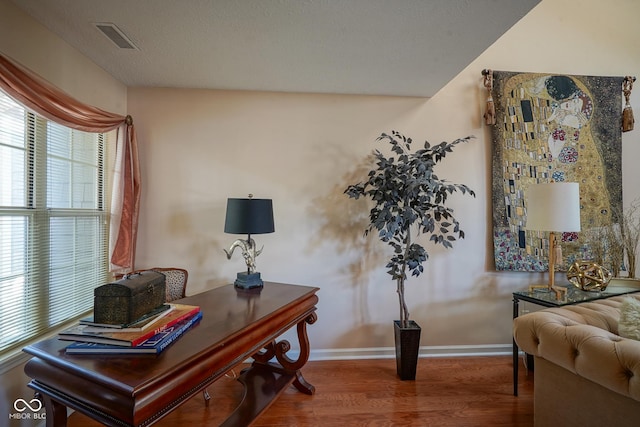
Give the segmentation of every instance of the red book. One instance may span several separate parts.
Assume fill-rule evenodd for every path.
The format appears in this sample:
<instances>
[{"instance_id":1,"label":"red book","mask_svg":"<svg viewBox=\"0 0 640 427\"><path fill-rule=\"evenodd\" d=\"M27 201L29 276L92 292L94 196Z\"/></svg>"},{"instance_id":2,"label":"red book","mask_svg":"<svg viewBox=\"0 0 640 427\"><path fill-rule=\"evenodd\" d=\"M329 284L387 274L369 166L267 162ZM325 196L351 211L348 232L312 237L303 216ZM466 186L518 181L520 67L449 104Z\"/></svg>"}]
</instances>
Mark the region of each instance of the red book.
<instances>
[{"instance_id":1,"label":"red book","mask_svg":"<svg viewBox=\"0 0 640 427\"><path fill-rule=\"evenodd\" d=\"M191 327L198 323L202 316L202 312L198 312L191 317L185 320L167 328L139 345L134 347L130 347L81 342L75 342L66 347L66 354L158 354L163 351L169 346Z\"/></svg>"},{"instance_id":2,"label":"red book","mask_svg":"<svg viewBox=\"0 0 640 427\"><path fill-rule=\"evenodd\" d=\"M199 306L172 303L172 308L171 312L162 318L154 327L141 331L127 332L112 328L102 328L80 324L74 326L63 331L58 334L58 338L62 340L104 344L114 345L128 347L135 347L167 328L189 318L200 311Z\"/></svg>"}]
</instances>

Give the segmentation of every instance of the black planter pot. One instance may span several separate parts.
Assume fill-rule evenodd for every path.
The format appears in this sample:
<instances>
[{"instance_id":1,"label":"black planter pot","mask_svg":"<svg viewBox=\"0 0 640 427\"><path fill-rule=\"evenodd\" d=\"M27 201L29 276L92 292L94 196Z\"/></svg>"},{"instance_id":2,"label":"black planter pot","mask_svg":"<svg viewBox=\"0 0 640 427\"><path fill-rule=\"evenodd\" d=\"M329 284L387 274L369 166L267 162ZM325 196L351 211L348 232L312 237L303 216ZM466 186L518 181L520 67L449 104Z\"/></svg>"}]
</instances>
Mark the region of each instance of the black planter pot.
<instances>
[{"instance_id":1,"label":"black planter pot","mask_svg":"<svg viewBox=\"0 0 640 427\"><path fill-rule=\"evenodd\" d=\"M407 327L401 327L401 322L398 320L394 320L394 330L396 354L397 373L401 380L415 380L420 343L421 327L414 321L409 321Z\"/></svg>"}]
</instances>

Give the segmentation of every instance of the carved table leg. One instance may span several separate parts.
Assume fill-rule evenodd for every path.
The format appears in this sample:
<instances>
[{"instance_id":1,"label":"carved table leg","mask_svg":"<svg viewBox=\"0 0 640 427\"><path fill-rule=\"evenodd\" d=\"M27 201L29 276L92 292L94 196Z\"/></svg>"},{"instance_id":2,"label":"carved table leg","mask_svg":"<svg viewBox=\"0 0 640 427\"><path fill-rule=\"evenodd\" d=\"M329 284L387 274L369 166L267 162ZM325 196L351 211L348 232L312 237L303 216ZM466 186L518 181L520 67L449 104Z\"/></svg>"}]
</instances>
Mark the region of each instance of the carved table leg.
<instances>
[{"instance_id":1,"label":"carved table leg","mask_svg":"<svg viewBox=\"0 0 640 427\"><path fill-rule=\"evenodd\" d=\"M46 410L46 427L67 427L67 407L56 401L52 399L48 396L38 392L34 394L35 398L36 398L43 402Z\"/></svg>"},{"instance_id":2,"label":"carved table leg","mask_svg":"<svg viewBox=\"0 0 640 427\"><path fill-rule=\"evenodd\" d=\"M306 329L306 324L313 324L317 319L317 314L314 312L308 316L297 324L297 335L300 346L300 354L296 360L291 359L286 353L291 349L290 343L286 340L278 342L273 341L266 345L263 350L253 355L254 364L269 366L274 370L284 373L295 375L294 384L298 390L306 394L313 394L316 389L301 376L300 369L307 363L310 353L310 346ZM280 366L268 362L275 357Z\"/></svg>"},{"instance_id":3,"label":"carved table leg","mask_svg":"<svg viewBox=\"0 0 640 427\"><path fill-rule=\"evenodd\" d=\"M222 427L241 426L248 425L272 403L289 385L293 384L300 392L311 395L315 393L315 387L307 382L303 377L300 370L308 360L310 351L308 338L306 332L306 323L313 324L317 318L316 313L312 313L297 324L298 338L300 342L300 355L295 361L285 354L290 350L290 343L285 340L278 342L272 341L261 350L253 355L254 362L251 367L243 369L237 380L244 385L244 393L240 404L222 425ZM270 362L275 357L279 363Z\"/></svg>"},{"instance_id":4,"label":"carved table leg","mask_svg":"<svg viewBox=\"0 0 640 427\"><path fill-rule=\"evenodd\" d=\"M299 391L305 394L312 395L315 393L315 387L311 384L306 381L302 375L301 371L297 371L293 384Z\"/></svg>"},{"instance_id":5,"label":"carved table leg","mask_svg":"<svg viewBox=\"0 0 640 427\"><path fill-rule=\"evenodd\" d=\"M313 324L318 319L315 311L302 321L297 324L297 334L300 346L300 353L298 359L294 360L288 357L285 353L290 350L290 345L287 341L283 341L277 344L275 354L276 358L285 370L293 372L301 369L308 360L310 352L310 347L306 329L306 323Z\"/></svg>"},{"instance_id":6,"label":"carved table leg","mask_svg":"<svg viewBox=\"0 0 640 427\"><path fill-rule=\"evenodd\" d=\"M295 376L293 384L300 392L310 395L315 394L315 387L305 380L300 370L307 363L310 353L310 346L306 329L306 324L313 324L318 319L315 311L302 321L297 324L297 334L300 346L300 353L297 360L290 359L286 353L290 350L290 345L288 341L282 341L276 344L272 343L268 352L269 354L273 353L281 366L284 372L293 374Z\"/></svg>"}]
</instances>

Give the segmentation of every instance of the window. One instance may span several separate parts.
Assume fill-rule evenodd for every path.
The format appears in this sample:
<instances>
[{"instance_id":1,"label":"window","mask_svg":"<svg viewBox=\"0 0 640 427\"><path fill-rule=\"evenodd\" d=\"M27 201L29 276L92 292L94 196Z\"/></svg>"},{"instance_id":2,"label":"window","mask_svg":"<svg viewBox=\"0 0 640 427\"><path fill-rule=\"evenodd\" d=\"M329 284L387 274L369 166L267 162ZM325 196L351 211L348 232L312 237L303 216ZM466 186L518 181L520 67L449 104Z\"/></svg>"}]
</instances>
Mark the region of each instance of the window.
<instances>
[{"instance_id":1,"label":"window","mask_svg":"<svg viewBox=\"0 0 640 427\"><path fill-rule=\"evenodd\" d=\"M105 206L104 169L105 135L73 130L49 121L27 110L0 91L0 355L16 348L51 328L84 314L93 308L93 288L108 282L108 218Z\"/></svg>"}]
</instances>

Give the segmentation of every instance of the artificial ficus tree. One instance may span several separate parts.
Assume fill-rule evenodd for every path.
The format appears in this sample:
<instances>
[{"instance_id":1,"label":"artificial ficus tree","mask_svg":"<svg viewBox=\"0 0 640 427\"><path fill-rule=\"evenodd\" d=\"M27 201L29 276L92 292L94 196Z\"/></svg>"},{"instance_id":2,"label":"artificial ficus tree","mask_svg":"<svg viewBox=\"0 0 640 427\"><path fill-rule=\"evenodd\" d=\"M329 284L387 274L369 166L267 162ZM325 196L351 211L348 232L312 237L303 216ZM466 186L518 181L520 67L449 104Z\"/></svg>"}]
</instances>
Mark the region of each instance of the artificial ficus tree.
<instances>
[{"instance_id":1,"label":"artificial ficus tree","mask_svg":"<svg viewBox=\"0 0 640 427\"><path fill-rule=\"evenodd\" d=\"M403 327L407 326L410 314L405 300L405 283L408 271L414 276L419 276L424 270L423 264L430 256L423 246L412 240L412 229L419 233L431 235L429 240L450 249L453 242L459 238L464 238L464 233L454 215L453 209L446 206L448 196L458 191L475 197L475 193L464 184L454 184L439 178L433 168L449 154L457 144L470 141L471 136L431 146L426 140L421 148L412 152L412 139L392 130L391 135L384 133L376 140L389 143L392 156L387 156L379 150L374 150L375 166L369 171L367 180L347 187L345 194L352 198L368 197L375 203L369 214L370 223L365 231L365 236L374 231L378 234L379 239L392 247L393 253L386 266L388 272L396 282L400 308L400 321Z\"/></svg>"}]
</instances>

